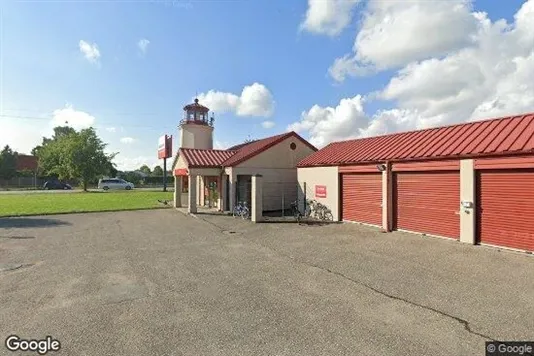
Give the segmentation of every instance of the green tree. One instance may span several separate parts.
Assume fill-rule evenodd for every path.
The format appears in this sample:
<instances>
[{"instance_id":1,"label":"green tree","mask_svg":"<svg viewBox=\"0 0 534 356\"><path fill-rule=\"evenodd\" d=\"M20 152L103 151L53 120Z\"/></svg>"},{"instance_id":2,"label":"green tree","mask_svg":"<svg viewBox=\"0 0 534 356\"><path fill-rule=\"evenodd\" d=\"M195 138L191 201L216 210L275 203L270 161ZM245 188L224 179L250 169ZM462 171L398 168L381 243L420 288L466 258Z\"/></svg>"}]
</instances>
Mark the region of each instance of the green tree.
<instances>
[{"instance_id":1,"label":"green tree","mask_svg":"<svg viewBox=\"0 0 534 356\"><path fill-rule=\"evenodd\" d=\"M87 189L88 183L96 179L100 176L111 173L111 169L115 169L112 160L116 154L109 155L105 153L106 144L99 138L93 128L88 128L77 132L74 130L55 130L55 136L38 150L39 164L45 173L51 175L55 175L60 179L80 179L85 192Z\"/></svg>"},{"instance_id":2,"label":"green tree","mask_svg":"<svg viewBox=\"0 0 534 356\"><path fill-rule=\"evenodd\" d=\"M72 127L66 126L58 126L53 129L54 133L52 137L53 138L49 138L43 137L42 143L31 150L31 154L35 156L38 156L41 149L51 142L55 142L62 137L64 137L77 132Z\"/></svg>"},{"instance_id":3,"label":"green tree","mask_svg":"<svg viewBox=\"0 0 534 356\"><path fill-rule=\"evenodd\" d=\"M152 174L154 176L159 177L163 176L164 173L162 167L158 165L159 166L154 167Z\"/></svg>"},{"instance_id":4,"label":"green tree","mask_svg":"<svg viewBox=\"0 0 534 356\"><path fill-rule=\"evenodd\" d=\"M17 172L16 170L17 158L17 152L14 152L7 144L0 153L0 178L8 180L16 176Z\"/></svg>"},{"instance_id":5,"label":"green tree","mask_svg":"<svg viewBox=\"0 0 534 356\"><path fill-rule=\"evenodd\" d=\"M139 171L148 175L152 174L151 173L151 169L146 165L144 165L139 168Z\"/></svg>"},{"instance_id":6,"label":"green tree","mask_svg":"<svg viewBox=\"0 0 534 356\"><path fill-rule=\"evenodd\" d=\"M141 177L138 173L132 172L123 172L120 177L127 181L132 183L137 186L138 185L141 183Z\"/></svg>"}]
</instances>

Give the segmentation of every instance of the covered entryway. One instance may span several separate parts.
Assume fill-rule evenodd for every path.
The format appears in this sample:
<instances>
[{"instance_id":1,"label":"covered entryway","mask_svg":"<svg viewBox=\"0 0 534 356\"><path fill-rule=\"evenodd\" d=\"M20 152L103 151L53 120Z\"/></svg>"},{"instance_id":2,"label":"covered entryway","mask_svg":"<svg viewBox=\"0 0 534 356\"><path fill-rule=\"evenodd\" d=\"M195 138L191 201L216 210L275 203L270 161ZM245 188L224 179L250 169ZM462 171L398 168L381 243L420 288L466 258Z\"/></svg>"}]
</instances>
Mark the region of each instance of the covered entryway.
<instances>
[{"instance_id":1,"label":"covered entryway","mask_svg":"<svg viewBox=\"0 0 534 356\"><path fill-rule=\"evenodd\" d=\"M477 217L478 242L481 243L529 251L534 251L534 169L525 170L487 170L479 171L477 175L478 192L477 197L478 202Z\"/></svg>"},{"instance_id":2,"label":"covered entryway","mask_svg":"<svg viewBox=\"0 0 534 356\"><path fill-rule=\"evenodd\" d=\"M460 177L458 171L441 171L437 172L398 172L394 174L393 190L394 200L394 225L396 229L458 239L460 234L460 220L459 216L460 194Z\"/></svg>"},{"instance_id":3,"label":"covered entryway","mask_svg":"<svg viewBox=\"0 0 534 356\"><path fill-rule=\"evenodd\" d=\"M345 173L340 175L342 191L342 211L341 215L343 221L350 221L366 223L376 225L382 225L382 173Z\"/></svg>"}]
</instances>

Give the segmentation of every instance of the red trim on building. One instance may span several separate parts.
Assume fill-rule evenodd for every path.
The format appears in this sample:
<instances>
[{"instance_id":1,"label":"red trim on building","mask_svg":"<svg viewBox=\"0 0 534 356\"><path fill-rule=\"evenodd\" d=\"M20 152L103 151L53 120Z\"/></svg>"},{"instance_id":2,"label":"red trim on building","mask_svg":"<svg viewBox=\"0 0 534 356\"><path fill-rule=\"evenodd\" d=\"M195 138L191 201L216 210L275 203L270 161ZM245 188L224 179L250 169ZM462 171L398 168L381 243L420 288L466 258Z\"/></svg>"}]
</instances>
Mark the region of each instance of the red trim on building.
<instances>
[{"instance_id":1,"label":"red trim on building","mask_svg":"<svg viewBox=\"0 0 534 356\"><path fill-rule=\"evenodd\" d=\"M530 168L534 168L534 156L523 156L519 157L487 158L479 159L475 159L474 164L475 169L479 170L484 169L507 169Z\"/></svg>"},{"instance_id":2,"label":"red trim on building","mask_svg":"<svg viewBox=\"0 0 534 356\"><path fill-rule=\"evenodd\" d=\"M460 170L460 160L442 160L440 161L428 161L416 162L396 163L392 164L392 171L396 172L407 171L441 171Z\"/></svg>"},{"instance_id":3,"label":"red trim on building","mask_svg":"<svg viewBox=\"0 0 534 356\"><path fill-rule=\"evenodd\" d=\"M376 164L372 164L368 165L361 165L345 166L341 166L338 168L338 172L341 173L358 173L356 172L365 173L377 173L379 172L377 167Z\"/></svg>"},{"instance_id":4,"label":"red trim on building","mask_svg":"<svg viewBox=\"0 0 534 356\"><path fill-rule=\"evenodd\" d=\"M187 176L188 174L188 170L186 169L176 168L174 171L174 176Z\"/></svg>"}]
</instances>

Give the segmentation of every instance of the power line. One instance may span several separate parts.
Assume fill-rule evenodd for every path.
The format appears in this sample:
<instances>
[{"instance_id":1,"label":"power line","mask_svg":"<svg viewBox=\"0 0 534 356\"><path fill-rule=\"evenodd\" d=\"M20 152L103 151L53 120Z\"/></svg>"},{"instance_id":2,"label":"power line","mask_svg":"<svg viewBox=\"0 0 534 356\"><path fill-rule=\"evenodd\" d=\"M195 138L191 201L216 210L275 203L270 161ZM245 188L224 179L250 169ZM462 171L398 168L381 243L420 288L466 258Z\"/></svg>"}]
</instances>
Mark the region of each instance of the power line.
<instances>
[{"instance_id":1,"label":"power line","mask_svg":"<svg viewBox=\"0 0 534 356\"><path fill-rule=\"evenodd\" d=\"M98 122L100 123L94 127L102 127L102 125L112 126L116 126L130 128L141 128L145 129L162 130L171 128L175 129L178 125L178 121L175 126L166 125L157 127L153 126L141 125L130 124L126 124L107 122ZM33 120L51 121L54 118L48 117L25 116L17 115L10 115L0 114L0 118L9 119Z\"/></svg>"},{"instance_id":2,"label":"power line","mask_svg":"<svg viewBox=\"0 0 534 356\"><path fill-rule=\"evenodd\" d=\"M133 116L131 117L140 116L150 116L157 117L180 116L181 110L179 114L178 112L169 114L170 113L133 113L123 112L101 111L97 111L96 114L89 114L92 116L108 115L111 116ZM39 110L17 109L9 109L3 108L4 113L7 111L23 113L36 113L49 115L49 113L44 110Z\"/></svg>"}]
</instances>

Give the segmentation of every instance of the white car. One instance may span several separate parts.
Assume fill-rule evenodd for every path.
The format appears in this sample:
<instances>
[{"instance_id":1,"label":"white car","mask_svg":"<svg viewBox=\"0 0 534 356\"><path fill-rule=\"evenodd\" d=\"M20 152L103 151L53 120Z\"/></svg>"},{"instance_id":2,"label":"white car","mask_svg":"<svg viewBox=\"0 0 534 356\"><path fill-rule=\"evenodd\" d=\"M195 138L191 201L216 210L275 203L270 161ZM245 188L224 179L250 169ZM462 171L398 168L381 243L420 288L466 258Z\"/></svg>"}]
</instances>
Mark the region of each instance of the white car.
<instances>
[{"instance_id":1,"label":"white car","mask_svg":"<svg viewBox=\"0 0 534 356\"><path fill-rule=\"evenodd\" d=\"M98 183L98 189L108 190L113 189L126 190L130 190L134 188L134 184L118 178L103 178L105 179L100 179Z\"/></svg>"}]
</instances>

